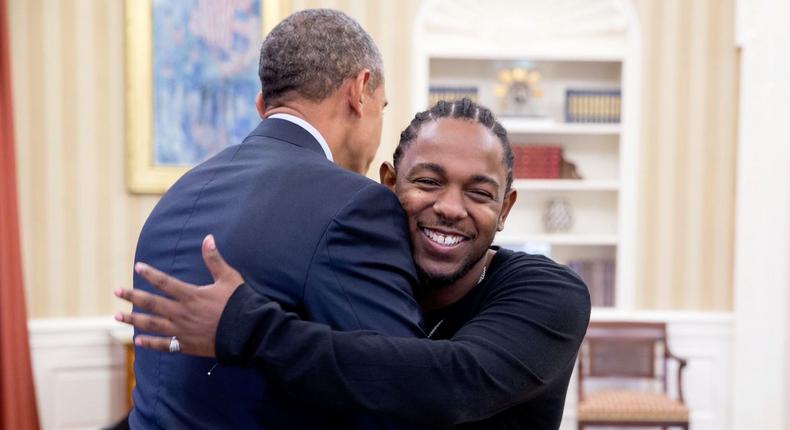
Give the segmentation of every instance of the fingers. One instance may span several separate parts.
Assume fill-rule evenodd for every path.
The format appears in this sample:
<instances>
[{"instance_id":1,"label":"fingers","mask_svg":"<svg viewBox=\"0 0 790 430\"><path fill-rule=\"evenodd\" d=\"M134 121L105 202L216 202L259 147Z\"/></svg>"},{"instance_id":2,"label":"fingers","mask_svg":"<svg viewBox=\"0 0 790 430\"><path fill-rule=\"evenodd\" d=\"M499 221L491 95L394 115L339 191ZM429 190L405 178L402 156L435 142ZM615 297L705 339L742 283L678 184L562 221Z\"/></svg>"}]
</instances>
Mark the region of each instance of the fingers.
<instances>
[{"instance_id":1,"label":"fingers","mask_svg":"<svg viewBox=\"0 0 790 430\"><path fill-rule=\"evenodd\" d=\"M238 286L243 280L238 272L225 261L217 248L213 235L209 234L204 239L202 247L202 252L204 261L215 282L224 279L231 282L233 287Z\"/></svg>"},{"instance_id":2,"label":"fingers","mask_svg":"<svg viewBox=\"0 0 790 430\"><path fill-rule=\"evenodd\" d=\"M138 307L150 312L166 318L174 317L176 301L137 289L117 289L113 292L116 296Z\"/></svg>"},{"instance_id":3,"label":"fingers","mask_svg":"<svg viewBox=\"0 0 790 430\"><path fill-rule=\"evenodd\" d=\"M134 265L134 271L148 281L152 286L174 298L179 300L190 294L191 290L196 287L164 273L155 268L144 263L139 262Z\"/></svg>"},{"instance_id":4,"label":"fingers","mask_svg":"<svg viewBox=\"0 0 790 430\"><path fill-rule=\"evenodd\" d=\"M159 337L143 335L136 336L134 341L135 345L146 348L158 351L163 352L169 353L169 347L171 339L168 337Z\"/></svg>"},{"instance_id":5,"label":"fingers","mask_svg":"<svg viewBox=\"0 0 790 430\"><path fill-rule=\"evenodd\" d=\"M142 331L167 336L174 336L176 333L176 329L174 325L171 321L161 317L139 313L134 313L118 312L115 316L116 320L132 326Z\"/></svg>"}]
</instances>

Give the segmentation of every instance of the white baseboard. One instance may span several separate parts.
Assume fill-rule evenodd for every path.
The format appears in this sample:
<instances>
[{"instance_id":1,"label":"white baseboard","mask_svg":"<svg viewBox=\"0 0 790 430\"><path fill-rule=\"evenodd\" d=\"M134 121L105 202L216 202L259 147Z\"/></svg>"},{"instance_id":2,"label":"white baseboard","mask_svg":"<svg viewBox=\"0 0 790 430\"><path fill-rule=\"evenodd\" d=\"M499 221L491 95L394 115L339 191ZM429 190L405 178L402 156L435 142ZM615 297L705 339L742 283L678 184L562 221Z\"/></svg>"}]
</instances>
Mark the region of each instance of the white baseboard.
<instances>
[{"instance_id":1,"label":"white baseboard","mask_svg":"<svg viewBox=\"0 0 790 430\"><path fill-rule=\"evenodd\" d=\"M111 425L126 413L126 362L123 346L112 338L112 333L127 330L110 317L78 318L30 320L29 325L31 355L41 428L45 430L56 429L96 429Z\"/></svg>"},{"instance_id":2,"label":"white baseboard","mask_svg":"<svg viewBox=\"0 0 790 430\"><path fill-rule=\"evenodd\" d=\"M126 413L125 354L116 334L129 331L110 317L31 320L29 326L34 376L42 429L94 429L110 425ZM674 353L689 360L685 372L684 393L692 414L691 428L695 430L731 430L731 407L733 324L731 314L708 314L684 312L594 312L593 320L667 321L670 347ZM576 385L575 375L569 389L562 430L575 430Z\"/></svg>"}]
</instances>

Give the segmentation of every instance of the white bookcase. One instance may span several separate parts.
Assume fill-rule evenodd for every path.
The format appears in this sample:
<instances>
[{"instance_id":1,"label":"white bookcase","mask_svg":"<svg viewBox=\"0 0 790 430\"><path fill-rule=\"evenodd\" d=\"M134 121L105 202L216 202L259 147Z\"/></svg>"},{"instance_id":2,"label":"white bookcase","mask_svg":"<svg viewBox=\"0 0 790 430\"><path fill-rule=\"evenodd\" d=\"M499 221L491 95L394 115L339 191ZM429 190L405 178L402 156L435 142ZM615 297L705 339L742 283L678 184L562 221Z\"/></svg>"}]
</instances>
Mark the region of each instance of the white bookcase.
<instances>
[{"instance_id":1,"label":"white bookcase","mask_svg":"<svg viewBox=\"0 0 790 430\"><path fill-rule=\"evenodd\" d=\"M562 147L565 159L575 164L583 179L516 179L513 184L520 194L504 229L496 238L496 243L514 249L546 253L561 263L583 259L611 259L615 261L614 308L625 310L633 308L634 294L636 191L638 156L639 65L640 35L634 6L627 1L607 0L501 0L481 2L470 0L425 0L416 21L413 51L414 85L412 97L415 112L428 107L429 87L475 87L480 103L492 108L508 132L512 145L558 144ZM540 117L502 116L500 101L495 92L499 70L521 66L541 72L539 87L543 93L535 105L541 113ZM565 89L616 89L622 92L621 118L619 123L565 123ZM570 204L574 220L572 228L562 234L545 232L543 215L549 199L562 198Z\"/></svg>"}]
</instances>

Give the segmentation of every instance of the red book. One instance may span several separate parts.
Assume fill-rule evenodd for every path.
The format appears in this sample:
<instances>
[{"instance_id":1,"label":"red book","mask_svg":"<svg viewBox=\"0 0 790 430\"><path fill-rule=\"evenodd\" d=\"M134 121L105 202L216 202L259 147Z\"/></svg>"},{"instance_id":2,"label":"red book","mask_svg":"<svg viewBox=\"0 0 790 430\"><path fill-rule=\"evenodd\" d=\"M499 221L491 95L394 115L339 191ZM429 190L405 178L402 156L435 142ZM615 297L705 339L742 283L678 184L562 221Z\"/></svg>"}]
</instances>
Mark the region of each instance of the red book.
<instances>
[{"instance_id":1,"label":"red book","mask_svg":"<svg viewBox=\"0 0 790 430\"><path fill-rule=\"evenodd\" d=\"M560 176L560 168L562 157L562 148L557 145L513 145L514 157L514 168L513 173L515 178L526 179L558 179Z\"/></svg>"}]
</instances>

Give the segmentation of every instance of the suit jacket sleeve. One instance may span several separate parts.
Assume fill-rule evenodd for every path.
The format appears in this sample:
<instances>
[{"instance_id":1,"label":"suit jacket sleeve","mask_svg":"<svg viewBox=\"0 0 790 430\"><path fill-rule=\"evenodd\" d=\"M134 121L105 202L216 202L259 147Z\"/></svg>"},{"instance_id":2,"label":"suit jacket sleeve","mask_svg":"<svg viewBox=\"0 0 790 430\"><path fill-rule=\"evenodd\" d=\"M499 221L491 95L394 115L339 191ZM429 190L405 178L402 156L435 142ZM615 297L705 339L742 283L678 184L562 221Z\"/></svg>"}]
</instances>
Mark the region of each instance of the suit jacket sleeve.
<instances>
[{"instance_id":1,"label":"suit jacket sleeve","mask_svg":"<svg viewBox=\"0 0 790 430\"><path fill-rule=\"evenodd\" d=\"M422 336L420 311L411 291L418 281L411 254L405 215L394 193L379 184L370 183L355 194L346 206L340 210L330 223L316 249L305 281L303 301L306 319L328 324L335 329L344 331L370 329L394 336Z\"/></svg>"},{"instance_id":2,"label":"suit jacket sleeve","mask_svg":"<svg viewBox=\"0 0 790 430\"><path fill-rule=\"evenodd\" d=\"M389 415L420 425L440 427L484 419L537 395L557 378L561 378L573 364L589 320L590 304L588 292L583 283L566 269L547 260L545 264L503 277L500 281L507 283L481 312L466 324L449 340L438 340L391 337L368 331L337 332L324 325L300 321L296 315L283 312L278 305L244 287L237 289L223 314L218 329L217 358L222 363L260 366L274 378L281 380L294 396L341 410L366 410ZM244 333L232 333L232 327L247 319L255 320Z\"/></svg>"}]
</instances>

